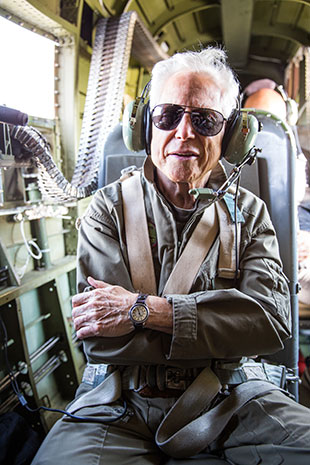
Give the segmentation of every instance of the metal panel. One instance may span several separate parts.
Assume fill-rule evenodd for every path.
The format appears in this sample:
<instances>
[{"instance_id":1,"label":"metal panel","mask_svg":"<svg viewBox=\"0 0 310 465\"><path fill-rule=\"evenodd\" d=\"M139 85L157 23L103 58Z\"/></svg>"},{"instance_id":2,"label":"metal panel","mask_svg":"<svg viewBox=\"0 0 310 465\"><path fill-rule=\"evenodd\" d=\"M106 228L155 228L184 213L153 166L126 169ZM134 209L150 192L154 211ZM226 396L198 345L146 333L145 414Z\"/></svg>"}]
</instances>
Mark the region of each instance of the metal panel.
<instances>
[{"instance_id":1,"label":"metal panel","mask_svg":"<svg viewBox=\"0 0 310 465\"><path fill-rule=\"evenodd\" d=\"M227 49L230 62L234 67L241 67L245 66L247 62L250 43L253 12L253 0L222 0L222 4L221 13L223 37L225 45Z\"/></svg>"}]
</instances>

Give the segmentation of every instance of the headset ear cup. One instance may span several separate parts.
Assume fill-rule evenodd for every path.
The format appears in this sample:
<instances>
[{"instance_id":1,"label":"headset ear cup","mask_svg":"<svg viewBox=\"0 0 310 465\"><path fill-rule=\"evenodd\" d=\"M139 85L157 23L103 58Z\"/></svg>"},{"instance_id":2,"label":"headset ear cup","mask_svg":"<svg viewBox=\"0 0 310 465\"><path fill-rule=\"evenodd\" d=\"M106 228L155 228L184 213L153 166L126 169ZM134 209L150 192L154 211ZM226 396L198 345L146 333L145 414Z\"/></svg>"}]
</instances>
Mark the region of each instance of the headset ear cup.
<instances>
[{"instance_id":1,"label":"headset ear cup","mask_svg":"<svg viewBox=\"0 0 310 465\"><path fill-rule=\"evenodd\" d=\"M123 125L122 129L124 142L127 148L132 151L137 152L145 149L144 117L144 113L145 109L144 100L140 98L136 98L133 102L130 102L125 108L123 116Z\"/></svg>"},{"instance_id":2,"label":"headset ear cup","mask_svg":"<svg viewBox=\"0 0 310 465\"><path fill-rule=\"evenodd\" d=\"M227 152L229 143L231 139L231 137L235 129L238 119L240 115L240 110L234 110L234 111L227 121L225 130L224 135L222 141L222 148L221 157L223 157L227 160Z\"/></svg>"},{"instance_id":3,"label":"headset ear cup","mask_svg":"<svg viewBox=\"0 0 310 465\"><path fill-rule=\"evenodd\" d=\"M222 151L222 155L230 164L237 165L242 161L247 153L253 148L257 134L259 131L259 125L258 121L254 115L250 114L246 110L236 111L237 114L232 116L232 121L228 128L227 127L223 138Z\"/></svg>"}]
</instances>

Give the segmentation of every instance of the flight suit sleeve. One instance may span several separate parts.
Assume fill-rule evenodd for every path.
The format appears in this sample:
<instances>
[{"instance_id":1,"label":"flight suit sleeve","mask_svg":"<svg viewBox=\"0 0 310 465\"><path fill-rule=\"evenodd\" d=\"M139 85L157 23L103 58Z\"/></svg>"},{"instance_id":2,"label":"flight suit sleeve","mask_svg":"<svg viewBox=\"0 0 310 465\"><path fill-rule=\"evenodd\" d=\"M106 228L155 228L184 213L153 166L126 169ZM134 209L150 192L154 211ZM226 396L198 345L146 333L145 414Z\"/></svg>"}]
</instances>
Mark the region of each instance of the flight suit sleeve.
<instances>
[{"instance_id":1,"label":"flight suit sleeve","mask_svg":"<svg viewBox=\"0 0 310 465\"><path fill-rule=\"evenodd\" d=\"M242 356L252 356L273 353L283 348L283 341L290 336L290 299L287 279L283 274L275 232L263 203L259 211L247 218L247 222L243 229L240 264L240 274L236 288L209 290L188 295L172 295L166 296L173 306L174 312L174 327L169 359L208 358L232 358Z\"/></svg>"},{"instance_id":2,"label":"flight suit sleeve","mask_svg":"<svg viewBox=\"0 0 310 465\"><path fill-rule=\"evenodd\" d=\"M123 228L122 220L121 201L117 197L113 199L113 206L109 206L109 196L99 190L94 197L89 207L81 219L79 229L77 272L77 284L78 292L87 291L88 286L87 277L91 276L96 279L101 280L113 285L119 285L130 291L135 292L133 287L128 269L128 265L125 241L122 234ZM164 364L171 345L171 336L157 331L149 330L133 331L123 336L115 337L90 337L83 340L84 351L88 361L92 363L104 363L120 365L141 364ZM110 196L116 197L113 191Z\"/></svg>"},{"instance_id":3,"label":"flight suit sleeve","mask_svg":"<svg viewBox=\"0 0 310 465\"><path fill-rule=\"evenodd\" d=\"M126 258L124 253L125 247L121 233L122 225L119 223L121 218L111 212L114 209L121 208L121 204L115 198L115 204L109 208L108 200L100 190L94 197L86 212L81 219L79 229L77 271L77 286L78 292L83 292L89 285L86 277L91 276L97 280L101 280L113 285L118 285L123 287L130 291L134 292L126 263Z\"/></svg>"}]
</instances>

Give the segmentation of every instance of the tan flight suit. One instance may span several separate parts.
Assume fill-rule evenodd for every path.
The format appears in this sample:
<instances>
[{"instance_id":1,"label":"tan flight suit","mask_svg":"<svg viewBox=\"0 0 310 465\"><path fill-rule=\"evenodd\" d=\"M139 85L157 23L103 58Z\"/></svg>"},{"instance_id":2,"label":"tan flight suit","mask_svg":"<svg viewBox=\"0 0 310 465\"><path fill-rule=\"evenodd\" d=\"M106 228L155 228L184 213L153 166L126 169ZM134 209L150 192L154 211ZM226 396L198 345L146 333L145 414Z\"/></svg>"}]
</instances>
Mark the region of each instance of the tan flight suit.
<instances>
[{"instance_id":1,"label":"tan flight suit","mask_svg":"<svg viewBox=\"0 0 310 465\"><path fill-rule=\"evenodd\" d=\"M240 189L238 204L241 226L239 276L235 285L233 279L219 278L217 272L220 238L216 239L197 275L188 295L166 295L173 306L173 335L147 329L136 331L121 337L95 337L84 340L84 348L90 367L70 408L71 413L103 419L112 419L121 414L127 401L127 411L123 418L106 424L81 422L65 417L57 423L47 437L32 465L166 464L204 463L213 464L308 464L310 459L310 411L296 403L280 391L275 391L250 401L233 417L219 437L194 458L173 459L160 450L154 440L155 433L164 416L174 404L180 394L157 397L143 397L128 386L128 379L122 378L117 370L101 384L103 377L89 375L92 364L104 364L121 365L127 376L139 366L172 367L198 369L209 366L213 360L238 360L242 357L269 354L282 349L284 340L290 336L289 297L287 281L282 272L276 237L265 205L261 200L244 189ZM88 285L86 278L90 276L134 291L130 278L125 240L122 204L121 183L116 182L98 191L81 221L79 232L78 267L78 289L81 293ZM175 264L205 207L205 202L201 201L178 238L175 218L167 201L158 191L154 182L152 162L147 158L142 181L159 297ZM226 178L220 163L213 171L207 186L217 189Z\"/></svg>"}]
</instances>

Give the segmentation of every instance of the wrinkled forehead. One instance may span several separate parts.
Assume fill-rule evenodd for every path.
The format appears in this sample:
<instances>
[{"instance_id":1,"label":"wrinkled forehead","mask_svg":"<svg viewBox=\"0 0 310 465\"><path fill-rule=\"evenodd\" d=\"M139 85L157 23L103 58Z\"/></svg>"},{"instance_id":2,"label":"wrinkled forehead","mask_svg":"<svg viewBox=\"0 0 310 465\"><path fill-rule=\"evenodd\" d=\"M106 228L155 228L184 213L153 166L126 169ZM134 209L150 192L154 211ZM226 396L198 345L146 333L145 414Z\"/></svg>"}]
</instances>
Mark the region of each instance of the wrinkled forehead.
<instances>
[{"instance_id":1,"label":"wrinkled forehead","mask_svg":"<svg viewBox=\"0 0 310 465\"><path fill-rule=\"evenodd\" d=\"M208 74L186 71L188 72L179 72L169 77L165 82L163 86L157 103L170 103L201 107L212 108L221 111L221 90Z\"/></svg>"}]
</instances>

